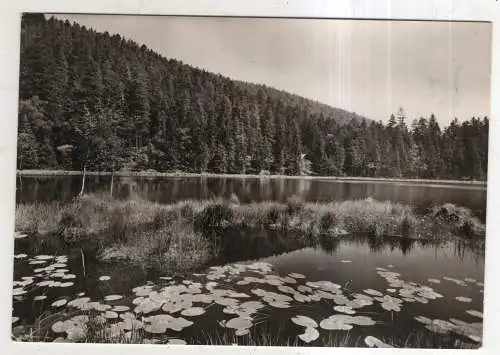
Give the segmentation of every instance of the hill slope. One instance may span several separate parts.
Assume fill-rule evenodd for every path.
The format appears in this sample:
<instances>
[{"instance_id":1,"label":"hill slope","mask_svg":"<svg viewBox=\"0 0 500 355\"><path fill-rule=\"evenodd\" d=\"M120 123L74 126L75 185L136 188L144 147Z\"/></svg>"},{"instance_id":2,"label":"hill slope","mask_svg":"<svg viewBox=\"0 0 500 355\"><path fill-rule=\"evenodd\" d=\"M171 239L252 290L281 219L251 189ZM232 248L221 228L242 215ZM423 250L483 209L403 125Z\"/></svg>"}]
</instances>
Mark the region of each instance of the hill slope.
<instances>
[{"instance_id":1,"label":"hill slope","mask_svg":"<svg viewBox=\"0 0 500 355\"><path fill-rule=\"evenodd\" d=\"M118 35L111 35L52 18L48 19L42 14L24 15L22 21L18 159L18 169L117 170L124 167L136 170L153 169L164 172L172 171L250 174L265 172L294 175L302 174L397 177L446 178L473 177L484 180L487 171L488 121L474 118L459 124L456 120L443 132L433 116L415 121L410 128L406 127L404 112L392 117L386 126L345 111L269 87L234 80L169 59Z\"/></svg>"}]
</instances>

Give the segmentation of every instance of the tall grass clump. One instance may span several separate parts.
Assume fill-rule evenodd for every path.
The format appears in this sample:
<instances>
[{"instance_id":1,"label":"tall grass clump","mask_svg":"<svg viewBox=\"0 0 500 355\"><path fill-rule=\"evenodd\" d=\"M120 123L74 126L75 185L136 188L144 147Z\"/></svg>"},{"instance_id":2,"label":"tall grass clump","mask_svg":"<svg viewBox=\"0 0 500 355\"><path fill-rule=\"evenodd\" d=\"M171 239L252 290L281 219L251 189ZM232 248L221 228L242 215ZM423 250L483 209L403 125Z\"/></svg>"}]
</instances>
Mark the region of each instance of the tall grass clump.
<instances>
[{"instance_id":1,"label":"tall grass clump","mask_svg":"<svg viewBox=\"0 0 500 355\"><path fill-rule=\"evenodd\" d=\"M226 203L215 202L207 206L196 216L195 221L195 225L198 230L205 231L215 230L223 228L231 224L234 212Z\"/></svg>"},{"instance_id":2,"label":"tall grass clump","mask_svg":"<svg viewBox=\"0 0 500 355\"><path fill-rule=\"evenodd\" d=\"M294 195L287 199L286 203L287 209L287 213L291 215L296 214L297 214L303 210L305 205L303 200L298 196Z\"/></svg>"}]
</instances>

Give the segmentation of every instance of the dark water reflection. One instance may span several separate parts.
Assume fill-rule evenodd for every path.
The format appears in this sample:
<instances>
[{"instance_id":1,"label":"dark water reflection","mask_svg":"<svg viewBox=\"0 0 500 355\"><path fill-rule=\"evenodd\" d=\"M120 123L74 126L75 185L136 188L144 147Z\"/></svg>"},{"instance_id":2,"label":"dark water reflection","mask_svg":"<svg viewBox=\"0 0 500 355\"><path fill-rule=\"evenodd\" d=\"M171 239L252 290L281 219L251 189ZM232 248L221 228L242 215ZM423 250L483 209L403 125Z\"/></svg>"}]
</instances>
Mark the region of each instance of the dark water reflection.
<instances>
[{"instance_id":1,"label":"dark water reflection","mask_svg":"<svg viewBox=\"0 0 500 355\"><path fill-rule=\"evenodd\" d=\"M375 315L380 324L375 327L353 329L354 335L396 336L403 339L419 325L412 319L418 315L442 319L457 318L471 323L479 320L465 313L469 309L482 311L483 305L482 287L472 284L463 287L442 279L448 277L459 279L472 278L482 282L484 275L484 254L470 245L459 242L426 242L407 239L387 238L377 239L360 236L341 239L323 239L317 244L306 245L300 239L273 233L251 231L241 232L232 231L221 238L217 256L210 263L216 265L257 260L270 263L278 275L285 276L290 273L301 273L310 281L328 280L341 285L350 280L353 293L370 288L386 293L387 282L376 273L376 267L384 267L401 274L401 279L431 286L445 297L425 304L413 303L405 305L402 311L391 315L376 305L364 309L359 314ZM25 253L31 256L41 254L64 254L69 256L68 268L77 276L74 286L67 288L36 289L22 300L14 301L14 314L22 319L24 323L31 324L44 312L51 312L50 304L57 299L83 292L94 300L102 300L107 294L122 294L126 297L121 304L129 304L134 297L131 289L150 281L157 283L160 277L168 274L124 263L102 263L89 252L85 256L85 273L79 249L64 249L55 244L40 243L40 240L16 240L16 253ZM272 309L272 315L266 323L271 328L281 328L281 336L295 338L297 329L290 322L290 317L300 313L318 319L322 319L334 313L329 303L321 302L317 305L299 305L288 310ZM210 307L210 311L200 317L193 327L188 328L179 334L181 338L196 342L202 329L205 334L215 334L221 330L213 325L213 320L229 318L214 307ZM31 276L32 266L16 261L14 280L19 280L24 276ZM43 293L49 297L43 302L34 302L33 297ZM454 299L458 296L472 298L472 303L461 303ZM98 278L103 275L111 276L110 282L100 282ZM441 279L441 284L429 284L428 278ZM188 280L191 275L184 275ZM249 293L249 288L242 291ZM230 287L237 289L236 284Z\"/></svg>"},{"instance_id":2,"label":"dark water reflection","mask_svg":"<svg viewBox=\"0 0 500 355\"><path fill-rule=\"evenodd\" d=\"M266 200L283 201L296 194L308 201L324 201L356 199L370 197L379 200L388 200L411 205L422 211L433 205L449 202L472 209L478 217L484 220L486 208L486 189L480 186L466 185L450 185L436 184L432 185L376 182L345 182L329 180L248 178L193 177L170 177L166 178L115 178L114 192L119 192L124 180L128 184L132 183L134 189L140 197L153 201L164 203L187 199L206 199L214 197L228 197L235 194L243 203ZM18 178L17 189L17 202L48 201L66 201L77 195L81 187L81 178L77 176L60 176L58 177L26 177ZM86 185L87 191L110 191L110 177L89 176Z\"/></svg>"}]
</instances>

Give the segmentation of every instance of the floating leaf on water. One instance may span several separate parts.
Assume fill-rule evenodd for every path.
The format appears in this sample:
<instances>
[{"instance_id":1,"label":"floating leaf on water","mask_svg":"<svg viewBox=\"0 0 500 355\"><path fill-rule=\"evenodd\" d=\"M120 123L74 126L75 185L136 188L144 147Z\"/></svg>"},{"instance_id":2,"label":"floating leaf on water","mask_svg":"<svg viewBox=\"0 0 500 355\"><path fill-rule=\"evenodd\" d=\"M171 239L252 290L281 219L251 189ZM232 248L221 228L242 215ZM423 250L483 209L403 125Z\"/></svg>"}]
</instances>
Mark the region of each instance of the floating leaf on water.
<instances>
[{"instance_id":1,"label":"floating leaf on water","mask_svg":"<svg viewBox=\"0 0 500 355\"><path fill-rule=\"evenodd\" d=\"M24 233L19 232L15 232L14 237L16 239L22 239L27 237L28 235Z\"/></svg>"},{"instance_id":2,"label":"floating leaf on water","mask_svg":"<svg viewBox=\"0 0 500 355\"><path fill-rule=\"evenodd\" d=\"M369 295L374 296L378 296L380 297L384 295L380 292L376 290L372 289L366 289L362 291Z\"/></svg>"},{"instance_id":3,"label":"floating leaf on water","mask_svg":"<svg viewBox=\"0 0 500 355\"><path fill-rule=\"evenodd\" d=\"M465 278L464 280L465 282L476 283L477 281L476 279L472 278Z\"/></svg>"},{"instance_id":4,"label":"floating leaf on water","mask_svg":"<svg viewBox=\"0 0 500 355\"><path fill-rule=\"evenodd\" d=\"M204 308L200 307L193 307L186 309L181 312L181 315L186 316L198 316L204 314L205 312Z\"/></svg>"},{"instance_id":5,"label":"floating leaf on water","mask_svg":"<svg viewBox=\"0 0 500 355\"><path fill-rule=\"evenodd\" d=\"M119 300L123 298L123 296L119 295L108 295L104 297L104 300L107 301L112 301Z\"/></svg>"},{"instance_id":6,"label":"floating leaf on water","mask_svg":"<svg viewBox=\"0 0 500 355\"><path fill-rule=\"evenodd\" d=\"M389 288L385 290L390 293L395 293L396 291L396 289Z\"/></svg>"},{"instance_id":7,"label":"floating leaf on water","mask_svg":"<svg viewBox=\"0 0 500 355\"><path fill-rule=\"evenodd\" d=\"M348 319L349 324L353 324L361 326L371 326L376 324L376 322L374 320L367 316L357 316L353 317L350 317L350 319Z\"/></svg>"},{"instance_id":8,"label":"floating leaf on water","mask_svg":"<svg viewBox=\"0 0 500 355\"><path fill-rule=\"evenodd\" d=\"M248 319L241 317L236 317L238 318L233 318L226 322L225 325L226 328L239 329L247 329L251 327L252 326L252 322Z\"/></svg>"},{"instance_id":9,"label":"floating leaf on water","mask_svg":"<svg viewBox=\"0 0 500 355\"><path fill-rule=\"evenodd\" d=\"M386 268L392 268L395 266L391 264L390 264L386 266L388 267Z\"/></svg>"},{"instance_id":10,"label":"floating leaf on water","mask_svg":"<svg viewBox=\"0 0 500 355\"><path fill-rule=\"evenodd\" d=\"M168 281L172 280L172 277L162 276L164 277L159 277L159 279L166 280Z\"/></svg>"},{"instance_id":11,"label":"floating leaf on water","mask_svg":"<svg viewBox=\"0 0 500 355\"><path fill-rule=\"evenodd\" d=\"M39 301L43 300L47 298L47 296L43 295L38 295L40 296L36 296L32 299L35 301Z\"/></svg>"},{"instance_id":12,"label":"floating leaf on water","mask_svg":"<svg viewBox=\"0 0 500 355\"><path fill-rule=\"evenodd\" d=\"M65 332L66 328L65 329L65 325L62 321L58 321L53 324L52 324L51 328L54 333L61 333Z\"/></svg>"},{"instance_id":13,"label":"floating leaf on water","mask_svg":"<svg viewBox=\"0 0 500 355\"><path fill-rule=\"evenodd\" d=\"M99 276L99 281L107 281L111 279L110 276L101 276L100 278Z\"/></svg>"},{"instance_id":14,"label":"floating leaf on water","mask_svg":"<svg viewBox=\"0 0 500 355\"><path fill-rule=\"evenodd\" d=\"M239 305L240 308L244 309L253 310L257 310L263 308L264 306L265 305L258 301L248 301Z\"/></svg>"},{"instance_id":15,"label":"floating leaf on water","mask_svg":"<svg viewBox=\"0 0 500 355\"><path fill-rule=\"evenodd\" d=\"M165 344L170 345L187 345L187 342L181 339L169 339L167 343Z\"/></svg>"},{"instance_id":16,"label":"floating leaf on water","mask_svg":"<svg viewBox=\"0 0 500 355\"><path fill-rule=\"evenodd\" d=\"M123 330L131 331L132 330L137 330L142 329L143 325L143 323L134 318L132 319L126 319L123 321L121 326Z\"/></svg>"},{"instance_id":17,"label":"floating leaf on water","mask_svg":"<svg viewBox=\"0 0 500 355\"><path fill-rule=\"evenodd\" d=\"M344 263L350 263L353 261L349 260L342 260L339 262Z\"/></svg>"},{"instance_id":18,"label":"floating leaf on water","mask_svg":"<svg viewBox=\"0 0 500 355\"><path fill-rule=\"evenodd\" d=\"M129 310L130 308L129 306L121 305L117 305L112 308L112 311L117 312L125 312Z\"/></svg>"},{"instance_id":19,"label":"floating leaf on water","mask_svg":"<svg viewBox=\"0 0 500 355\"><path fill-rule=\"evenodd\" d=\"M450 322L444 321L445 320L434 319L431 324L429 324L425 325L425 328L432 332L442 334L446 334L455 329L456 325Z\"/></svg>"},{"instance_id":20,"label":"floating leaf on water","mask_svg":"<svg viewBox=\"0 0 500 355\"><path fill-rule=\"evenodd\" d=\"M430 279L429 277L428 282L432 283L436 283L437 284L441 282L439 279L431 278Z\"/></svg>"},{"instance_id":21,"label":"floating leaf on water","mask_svg":"<svg viewBox=\"0 0 500 355\"><path fill-rule=\"evenodd\" d=\"M282 285L280 285L279 287L278 285L278 290L284 293L292 294L292 295L296 293L297 291L291 287Z\"/></svg>"},{"instance_id":22,"label":"floating leaf on water","mask_svg":"<svg viewBox=\"0 0 500 355\"><path fill-rule=\"evenodd\" d=\"M18 296L23 295L27 293L27 291L25 291L22 287L20 288L14 288L13 291L13 296Z\"/></svg>"},{"instance_id":23,"label":"floating leaf on water","mask_svg":"<svg viewBox=\"0 0 500 355\"><path fill-rule=\"evenodd\" d=\"M238 336L243 336L249 334L249 330L248 328L246 329L238 329L235 331L235 335Z\"/></svg>"},{"instance_id":24,"label":"floating leaf on water","mask_svg":"<svg viewBox=\"0 0 500 355\"><path fill-rule=\"evenodd\" d=\"M14 255L15 260L16 259L20 259L27 258L28 255L26 254L21 253L21 254Z\"/></svg>"},{"instance_id":25,"label":"floating leaf on water","mask_svg":"<svg viewBox=\"0 0 500 355\"><path fill-rule=\"evenodd\" d=\"M46 263L48 261L42 260L35 260L31 261L27 264L33 265L37 265Z\"/></svg>"},{"instance_id":26,"label":"floating leaf on water","mask_svg":"<svg viewBox=\"0 0 500 355\"><path fill-rule=\"evenodd\" d=\"M366 336L364 340L365 344L369 347L372 348L376 347L377 348L392 348L394 347L390 345L385 343L377 338L373 336Z\"/></svg>"},{"instance_id":27,"label":"floating leaf on water","mask_svg":"<svg viewBox=\"0 0 500 355\"><path fill-rule=\"evenodd\" d=\"M287 275L290 277L296 279L303 279L306 277L302 274L296 273L291 273Z\"/></svg>"},{"instance_id":28,"label":"floating leaf on water","mask_svg":"<svg viewBox=\"0 0 500 355\"><path fill-rule=\"evenodd\" d=\"M61 278L66 279L75 279L76 277L76 275L72 274L66 274Z\"/></svg>"},{"instance_id":29,"label":"floating leaf on water","mask_svg":"<svg viewBox=\"0 0 500 355\"><path fill-rule=\"evenodd\" d=\"M333 283L329 281L318 281L314 282L306 282L306 285L313 288L319 288L325 291L336 292L341 289L341 286L337 284Z\"/></svg>"},{"instance_id":30,"label":"floating leaf on water","mask_svg":"<svg viewBox=\"0 0 500 355\"><path fill-rule=\"evenodd\" d=\"M347 315L341 314L338 314L331 316L321 321L319 325L322 329L329 330L349 330L353 328L353 326L347 322L351 319L351 317Z\"/></svg>"},{"instance_id":31,"label":"floating leaf on water","mask_svg":"<svg viewBox=\"0 0 500 355\"><path fill-rule=\"evenodd\" d=\"M302 303L306 302L310 302L312 297L304 295L300 293L294 293L293 297L294 299L295 300Z\"/></svg>"},{"instance_id":32,"label":"floating leaf on water","mask_svg":"<svg viewBox=\"0 0 500 355\"><path fill-rule=\"evenodd\" d=\"M300 285L297 287L297 291L301 292L302 293L311 293L312 291L313 290L309 287L304 285Z\"/></svg>"},{"instance_id":33,"label":"floating leaf on water","mask_svg":"<svg viewBox=\"0 0 500 355\"><path fill-rule=\"evenodd\" d=\"M312 327L307 327L304 333L297 336L301 339L301 340L307 343L309 343L318 339L319 335L319 334L318 330Z\"/></svg>"},{"instance_id":34,"label":"floating leaf on water","mask_svg":"<svg viewBox=\"0 0 500 355\"><path fill-rule=\"evenodd\" d=\"M97 311L102 312L104 312L111 309L112 307L112 306L105 304L101 304L97 302L96 303L93 308Z\"/></svg>"},{"instance_id":35,"label":"floating leaf on water","mask_svg":"<svg viewBox=\"0 0 500 355\"><path fill-rule=\"evenodd\" d=\"M480 287L484 287L484 283L480 282L477 282L476 285Z\"/></svg>"},{"instance_id":36,"label":"floating leaf on water","mask_svg":"<svg viewBox=\"0 0 500 355\"><path fill-rule=\"evenodd\" d=\"M432 323L432 320L426 317L422 316L417 316L413 318L415 319L415 320L423 324L427 325Z\"/></svg>"},{"instance_id":37,"label":"floating leaf on water","mask_svg":"<svg viewBox=\"0 0 500 355\"><path fill-rule=\"evenodd\" d=\"M114 319L118 318L118 314L116 312L112 311L107 311L104 313L104 317L107 319Z\"/></svg>"},{"instance_id":38,"label":"floating leaf on water","mask_svg":"<svg viewBox=\"0 0 500 355\"><path fill-rule=\"evenodd\" d=\"M385 301L380 304L382 308L388 311L394 311L399 312L401 309L400 305L396 303L392 302Z\"/></svg>"},{"instance_id":39,"label":"floating leaf on water","mask_svg":"<svg viewBox=\"0 0 500 355\"><path fill-rule=\"evenodd\" d=\"M50 255L38 255L34 257L35 259L42 260L50 260L54 258L54 256Z\"/></svg>"},{"instance_id":40,"label":"floating leaf on water","mask_svg":"<svg viewBox=\"0 0 500 355\"><path fill-rule=\"evenodd\" d=\"M90 300L90 298L88 297L84 297L82 298L78 298L73 300L68 303L68 306L73 307L79 308L83 305L89 302Z\"/></svg>"},{"instance_id":41,"label":"floating leaf on water","mask_svg":"<svg viewBox=\"0 0 500 355\"><path fill-rule=\"evenodd\" d=\"M271 301L273 302L268 302L268 303L271 307L278 308L290 308L290 304L288 302L276 301Z\"/></svg>"},{"instance_id":42,"label":"floating leaf on water","mask_svg":"<svg viewBox=\"0 0 500 355\"><path fill-rule=\"evenodd\" d=\"M458 296L454 298L459 302L468 303L472 302L472 299L467 297L460 296Z\"/></svg>"},{"instance_id":43,"label":"floating leaf on water","mask_svg":"<svg viewBox=\"0 0 500 355\"><path fill-rule=\"evenodd\" d=\"M73 328L66 330L67 335L67 339L71 341L77 342L82 340L86 338L87 332L85 328L80 326L78 326Z\"/></svg>"},{"instance_id":44,"label":"floating leaf on water","mask_svg":"<svg viewBox=\"0 0 500 355\"><path fill-rule=\"evenodd\" d=\"M60 282L59 287L65 288L66 287L70 287L74 285L74 283L72 282L68 282L64 283L61 283Z\"/></svg>"},{"instance_id":45,"label":"floating leaf on water","mask_svg":"<svg viewBox=\"0 0 500 355\"><path fill-rule=\"evenodd\" d=\"M66 263L58 262L59 263L55 263L51 265L52 267L57 268L65 268L67 267Z\"/></svg>"},{"instance_id":46,"label":"floating leaf on water","mask_svg":"<svg viewBox=\"0 0 500 355\"><path fill-rule=\"evenodd\" d=\"M119 315L119 319L120 318L124 320L130 319L132 320L136 319L135 315L129 312L125 312L127 313L123 313Z\"/></svg>"},{"instance_id":47,"label":"floating leaf on water","mask_svg":"<svg viewBox=\"0 0 500 355\"><path fill-rule=\"evenodd\" d=\"M334 309L335 311L351 315L356 313L351 307L345 306L335 306Z\"/></svg>"},{"instance_id":48,"label":"floating leaf on water","mask_svg":"<svg viewBox=\"0 0 500 355\"><path fill-rule=\"evenodd\" d=\"M291 318L291 321L296 324L300 326L306 327L306 328L310 327L314 328L318 327L318 325L316 321L306 316L301 315L297 315L297 316Z\"/></svg>"},{"instance_id":49,"label":"floating leaf on water","mask_svg":"<svg viewBox=\"0 0 500 355\"><path fill-rule=\"evenodd\" d=\"M342 295L334 295L333 300L337 305L344 305L349 302L349 299L346 297Z\"/></svg>"},{"instance_id":50,"label":"floating leaf on water","mask_svg":"<svg viewBox=\"0 0 500 355\"><path fill-rule=\"evenodd\" d=\"M66 305L67 301L66 299L61 299L56 301L51 304L52 307L61 307L65 305Z\"/></svg>"},{"instance_id":51,"label":"floating leaf on water","mask_svg":"<svg viewBox=\"0 0 500 355\"><path fill-rule=\"evenodd\" d=\"M483 313L475 310L467 310L466 313L475 317L483 318Z\"/></svg>"}]
</instances>

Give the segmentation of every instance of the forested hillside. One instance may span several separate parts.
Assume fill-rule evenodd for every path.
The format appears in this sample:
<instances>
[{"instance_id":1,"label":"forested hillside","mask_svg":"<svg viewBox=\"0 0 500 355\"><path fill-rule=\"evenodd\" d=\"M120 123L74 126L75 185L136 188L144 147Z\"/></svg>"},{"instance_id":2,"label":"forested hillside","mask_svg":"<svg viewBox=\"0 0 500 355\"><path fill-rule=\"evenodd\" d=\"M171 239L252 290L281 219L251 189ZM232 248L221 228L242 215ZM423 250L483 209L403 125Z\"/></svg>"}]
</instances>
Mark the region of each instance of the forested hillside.
<instances>
[{"instance_id":1,"label":"forested hillside","mask_svg":"<svg viewBox=\"0 0 500 355\"><path fill-rule=\"evenodd\" d=\"M485 179L487 170L488 118L473 118L461 123L455 120L445 129L441 129L434 116L412 120L408 127L403 110L391 117L387 125L364 118L352 113L265 86L239 82L169 59L118 35L97 32L79 25L31 14L22 18L18 158L18 169L117 170L121 169L194 172L308 175L360 176Z\"/></svg>"}]
</instances>

